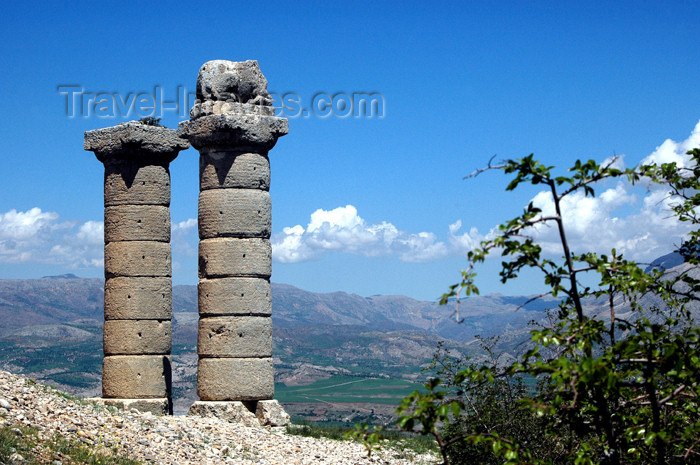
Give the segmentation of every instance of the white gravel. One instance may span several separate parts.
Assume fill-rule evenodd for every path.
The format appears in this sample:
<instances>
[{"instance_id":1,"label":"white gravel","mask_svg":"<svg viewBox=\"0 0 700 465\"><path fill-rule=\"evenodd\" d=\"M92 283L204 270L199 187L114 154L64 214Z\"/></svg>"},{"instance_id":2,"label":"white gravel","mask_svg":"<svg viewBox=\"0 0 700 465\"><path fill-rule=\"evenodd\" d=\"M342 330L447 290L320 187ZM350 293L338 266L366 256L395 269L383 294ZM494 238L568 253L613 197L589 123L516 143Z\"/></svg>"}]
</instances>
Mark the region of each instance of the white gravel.
<instances>
[{"instance_id":1,"label":"white gravel","mask_svg":"<svg viewBox=\"0 0 700 465\"><path fill-rule=\"evenodd\" d=\"M0 371L0 424L12 427L29 426L38 428L40 438L51 439L56 433L69 440L81 441L100 452L109 454L112 450L145 463L169 465L202 464L351 464L433 464L439 462L436 457L428 455L417 456L408 451L386 450L375 451L369 459L362 444L346 441L308 438L287 434L283 428L248 427L212 418L177 416L161 417L150 414L112 409L86 402L74 402L43 386L29 382L26 378Z\"/></svg>"}]
</instances>

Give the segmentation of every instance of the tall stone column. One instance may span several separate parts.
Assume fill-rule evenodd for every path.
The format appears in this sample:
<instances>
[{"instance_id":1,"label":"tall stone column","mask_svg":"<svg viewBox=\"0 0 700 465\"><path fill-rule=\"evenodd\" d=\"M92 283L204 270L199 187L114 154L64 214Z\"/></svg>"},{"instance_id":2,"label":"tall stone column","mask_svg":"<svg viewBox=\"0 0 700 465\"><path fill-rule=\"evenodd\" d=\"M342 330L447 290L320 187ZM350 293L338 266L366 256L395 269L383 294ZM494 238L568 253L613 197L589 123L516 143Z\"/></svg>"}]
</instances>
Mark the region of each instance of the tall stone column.
<instances>
[{"instance_id":1,"label":"tall stone column","mask_svg":"<svg viewBox=\"0 0 700 465\"><path fill-rule=\"evenodd\" d=\"M271 269L271 230L270 169L268 154L279 138L288 133L288 120L275 116L267 88L267 82L256 61L236 62L218 60L205 63L198 73L197 100L191 111L191 120L180 123L179 134L200 152L199 236L199 314L197 391L201 400L190 409L191 414L207 415L218 408L217 416L245 416L244 407L255 413L263 423L272 424L284 423L286 414L272 398L274 394L270 281ZM276 419L271 419L270 411L278 412Z\"/></svg>"},{"instance_id":2,"label":"tall stone column","mask_svg":"<svg viewBox=\"0 0 700 465\"><path fill-rule=\"evenodd\" d=\"M172 413L171 390L171 328L172 310L170 196L170 182L169 163L190 144L177 137L175 130L130 121L113 127L85 132L84 150L92 151L105 166L104 187L105 286L103 343L102 402L160 414Z\"/></svg>"}]
</instances>

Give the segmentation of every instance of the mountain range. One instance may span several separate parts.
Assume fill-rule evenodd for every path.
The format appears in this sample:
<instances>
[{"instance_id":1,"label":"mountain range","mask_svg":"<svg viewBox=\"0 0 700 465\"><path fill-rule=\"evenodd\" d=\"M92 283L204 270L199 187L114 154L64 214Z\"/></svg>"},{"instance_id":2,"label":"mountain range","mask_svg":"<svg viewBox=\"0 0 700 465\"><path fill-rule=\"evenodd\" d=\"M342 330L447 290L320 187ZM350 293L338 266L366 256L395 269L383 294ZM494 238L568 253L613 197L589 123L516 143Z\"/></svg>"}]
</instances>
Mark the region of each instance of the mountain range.
<instances>
[{"instance_id":1,"label":"mountain range","mask_svg":"<svg viewBox=\"0 0 700 465\"><path fill-rule=\"evenodd\" d=\"M289 285L272 283L272 295L276 381L287 385L303 385L339 374L383 378L420 379L420 369L432 359L438 341L442 340L448 350L464 355L473 352L474 336L502 334L514 340L527 334L527 322L541 318L547 302L536 302L519 309L529 298L492 295L467 299L461 302L460 314L466 317L461 325L451 318L456 302L441 307L437 302L418 301L404 296L378 296L366 297L340 292L322 294L305 291ZM83 278L68 274L37 279L0 280L0 367L37 378L78 394L93 395L99 392L101 360L101 329L103 321L104 280ZM173 287L173 347L174 389L188 401L193 398L196 375L197 299L196 285Z\"/></svg>"},{"instance_id":2,"label":"mountain range","mask_svg":"<svg viewBox=\"0 0 700 465\"><path fill-rule=\"evenodd\" d=\"M275 377L278 386L302 386L336 376L347 376L414 381L422 381L426 374L421 371L433 357L439 340L452 355L479 357L481 353L475 336L499 336L498 349L508 357L521 354L529 337L529 323L544 320L546 310L557 306L558 301L549 297L530 302L530 296L487 295L471 297L442 306L435 302L418 301L405 296L376 296L366 297L340 292L322 294L306 291L289 285L272 283ZM82 278L67 274L38 279L0 280L0 368L28 375L81 395L99 394L102 353L103 280ZM196 285L173 287L173 384L177 409L179 399L183 409L195 399L197 322L198 318ZM587 312L605 314L607 302L589 299L586 303ZM676 265L677 257L664 256L654 266ZM457 305L462 322L458 324L453 318ZM624 304L618 312L624 313Z\"/></svg>"}]
</instances>

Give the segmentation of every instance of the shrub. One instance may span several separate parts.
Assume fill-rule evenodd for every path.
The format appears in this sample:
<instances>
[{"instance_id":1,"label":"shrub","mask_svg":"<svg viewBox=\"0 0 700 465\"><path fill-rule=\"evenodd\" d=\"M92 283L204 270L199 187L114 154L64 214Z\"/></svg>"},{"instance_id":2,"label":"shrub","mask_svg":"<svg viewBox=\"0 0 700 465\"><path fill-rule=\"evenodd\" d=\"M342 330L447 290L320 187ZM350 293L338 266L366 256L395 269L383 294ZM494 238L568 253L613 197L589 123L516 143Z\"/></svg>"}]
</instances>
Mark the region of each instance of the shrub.
<instances>
[{"instance_id":1,"label":"shrub","mask_svg":"<svg viewBox=\"0 0 700 465\"><path fill-rule=\"evenodd\" d=\"M434 435L446 464L463 460L509 463L643 464L692 463L700 462L700 330L692 320L689 304L697 299L700 283L696 280L700 232L696 210L700 203L700 148L689 152L691 168L670 164L642 166L623 170L614 167L614 160L605 164L577 161L566 176L556 176L551 168L529 156L476 172L497 169L514 176L505 190L514 190L523 183L545 186L554 205L554 214L546 215L531 202L520 215L500 225L499 234L468 254L468 268L462 272L462 279L443 296L442 303L462 295L478 294L475 269L495 249L504 256L499 277L504 284L518 277L525 268L539 270L551 296L561 299L549 323L531 331L532 346L520 359L504 368L496 364L468 365L455 372L447 382L435 377L426 384L427 393L414 392L399 406L399 425L409 431L419 427L422 433ZM678 250L688 265L673 277L658 269L644 273L637 263L627 260L613 248L610 254L572 253L560 207L564 198L580 192L587 196L595 195L594 187L603 180L624 178L633 183L644 180L666 186L675 217L693 226L688 239ZM563 255L559 260L548 259L532 233L533 229L551 225L558 233ZM470 389L485 393L483 411L478 413L450 391L450 387L466 384ZM608 315L590 315L584 311L584 299L604 299L608 304ZM518 383L517 376L531 376L541 381L537 392L527 394ZM629 316L622 318L617 312L621 302L628 306ZM516 404L509 404L513 386L520 397ZM535 431L542 431L546 438L537 438ZM514 422L520 426L514 430L508 428Z\"/></svg>"}]
</instances>

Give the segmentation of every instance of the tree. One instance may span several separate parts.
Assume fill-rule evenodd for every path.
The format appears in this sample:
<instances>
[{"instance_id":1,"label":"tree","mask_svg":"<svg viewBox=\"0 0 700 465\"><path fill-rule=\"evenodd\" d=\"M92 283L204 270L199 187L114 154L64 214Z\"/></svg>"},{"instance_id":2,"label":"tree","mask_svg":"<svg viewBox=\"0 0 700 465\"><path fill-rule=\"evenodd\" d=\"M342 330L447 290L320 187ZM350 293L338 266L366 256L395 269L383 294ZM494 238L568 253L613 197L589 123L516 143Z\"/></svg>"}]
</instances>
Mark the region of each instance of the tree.
<instances>
[{"instance_id":1,"label":"tree","mask_svg":"<svg viewBox=\"0 0 700 465\"><path fill-rule=\"evenodd\" d=\"M551 322L531 330L531 346L522 358L506 367L488 365L463 367L451 377L452 384L483 388L515 376L530 376L540 380L540 388L533 395L523 394L520 403L542 421L542 430L567 452L555 460L511 434L473 428L445 441L443 426L465 417L466 403L453 395L438 376L426 383L427 393L414 392L399 406L399 426L411 431L420 424L422 433L434 435L448 465L447 448L458 443L489 447L505 463L567 463L586 464L657 463L700 463L700 329L693 322L691 307L700 294L698 275L700 229L697 208L700 202L700 148L690 151L691 168L668 164L619 169L613 163L576 162L567 176L556 176L553 168L540 163L532 155L480 170L471 176L495 169L514 176L505 189L510 191L525 183L546 187L554 205L554 215L545 215L531 202L520 215L500 225L499 234L468 254L468 265L460 280L442 298L442 302L478 293L475 268L497 249L503 256L500 278L503 284L517 278L525 268L539 271L549 291L545 294L560 298L560 304L553 310ZM614 249L609 254L575 253L571 250L561 209L563 199L578 192L594 197L596 186L607 179L625 178L633 184L643 180L668 187L674 217L693 226L688 238L678 249L687 265L673 276L657 268L645 273L637 263L626 259ZM555 226L563 253L558 261L547 257L532 232L544 226ZM587 313L585 303L591 299L606 299L608 311L604 316ZM623 304L628 311L623 318L618 311Z\"/></svg>"}]
</instances>

